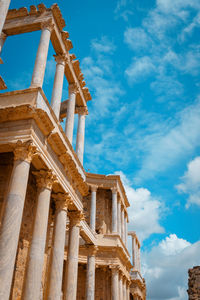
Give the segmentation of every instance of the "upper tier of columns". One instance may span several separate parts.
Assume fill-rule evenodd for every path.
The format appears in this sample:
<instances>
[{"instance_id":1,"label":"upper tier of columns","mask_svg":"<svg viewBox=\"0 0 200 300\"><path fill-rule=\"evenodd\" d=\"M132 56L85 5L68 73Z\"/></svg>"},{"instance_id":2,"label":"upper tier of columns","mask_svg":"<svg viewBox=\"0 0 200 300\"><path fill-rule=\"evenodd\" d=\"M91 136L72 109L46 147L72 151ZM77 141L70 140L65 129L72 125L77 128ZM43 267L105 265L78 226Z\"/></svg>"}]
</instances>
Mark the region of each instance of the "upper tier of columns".
<instances>
[{"instance_id":1,"label":"upper tier of columns","mask_svg":"<svg viewBox=\"0 0 200 300\"><path fill-rule=\"evenodd\" d=\"M128 235L130 235L132 238L132 254L133 266L135 270L140 272L141 268L140 259L140 244L136 234L135 231L131 231L133 232L129 232Z\"/></svg>"}]
</instances>

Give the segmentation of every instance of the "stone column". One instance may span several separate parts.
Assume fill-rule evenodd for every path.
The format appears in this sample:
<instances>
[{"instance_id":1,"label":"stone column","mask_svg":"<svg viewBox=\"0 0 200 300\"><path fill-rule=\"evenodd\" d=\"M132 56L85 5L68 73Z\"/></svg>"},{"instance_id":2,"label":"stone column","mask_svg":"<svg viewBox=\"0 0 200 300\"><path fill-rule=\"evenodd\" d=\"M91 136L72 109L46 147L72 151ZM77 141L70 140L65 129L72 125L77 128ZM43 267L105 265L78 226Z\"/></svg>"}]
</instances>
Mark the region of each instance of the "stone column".
<instances>
[{"instance_id":1,"label":"stone column","mask_svg":"<svg viewBox=\"0 0 200 300\"><path fill-rule=\"evenodd\" d=\"M87 266L86 283L86 300L94 300L95 298L95 255L97 251L97 247L92 245L91 244L88 248Z\"/></svg>"},{"instance_id":2,"label":"stone column","mask_svg":"<svg viewBox=\"0 0 200 300\"><path fill-rule=\"evenodd\" d=\"M9 7L10 3L10 0L1 0L0 3L0 35L1 33L2 32L5 21Z\"/></svg>"},{"instance_id":3,"label":"stone column","mask_svg":"<svg viewBox=\"0 0 200 300\"><path fill-rule=\"evenodd\" d=\"M91 199L90 216L90 227L95 233L96 227L96 192L98 187L95 185L91 185Z\"/></svg>"},{"instance_id":4,"label":"stone column","mask_svg":"<svg viewBox=\"0 0 200 300\"><path fill-rule=\"evenodd\" d=\"M52 90L51 105L53 110L58 120L59 120L60 113L60 109L62 96L63 83L65 66L66 60L67 59L65 54L61 54L63 55L56 55L54 56L57 63L56 66L56 70L54 79L53 92Z\"/></svg>"},{"instance_id":5,"label":"stone column","mask_svg":"<svg viewBox=\"0 0 200 300\"><path fill-rule=\"evenodd\" d=\"M0 54L1 54L3 46L5 42L7 35L6 34L2 32L0 36Z\"/></svg>"},{"instance_id":6,"label":"stone column","mask_svg":"<svg viewBox=\"0 0 200 300\"><path fill-rule=\"evenodd\" d=\"M125 234L124 229L124 208L122 208L121 213L121 237L123 242L124 242L124 238Z\"/></svg>"},{"instance_id":7,"label":"stone column","mask_svg":"<svg viewBox=\"0 0 200 300\"><path fill-rule=\"evenodd\" d=\"M69 93L69 97L67 111L66 123L65 128L65 132L67 137L71 144L72 144L73 137L74 119L75 108L76 100L77 87L76 84L69 84L69 89L68 87Z\"/></svg>"},{"instance_id":8,"label":"stone column","mask_svg":"<svg viewBox=\"0 0 200 300\"><path fill-rule=\"evenodd\" d=\"M54 238L53 250L51 268L49 286L48 300L61 300L62 285L63 265L64 261L65 239L66 233L67 211L68 203L69 205L70 200L69 196L67 194L57 193L59 194L54 194L51 196L55 199L56 203L55 221Z\"/></svg>"},{"instance_id":9,"label":"stone column","mask_svg":"<svg viewBox=\"0 0 200 300\"><path fill-rule=\"evenodd\" d=\"M117 233L117 188L113 187L112 190L112 233Z\"/></svg>"},{"instance_id":10,"label":"stone column","mask_svg":"<svg viewBox=\"0 0 200 300\"><path fill-rule=\"evenodd\" d=\"M123 279L121 274L119 274L119 300L123 300Z\"/></svg>"},{"instance_id":11,"label":"stone column","mask_svg":"<svg viewBox=\"0 0 200 300\"><path fill-rule=\"evenodd\" d=\"M76 141L76 152L79 159L82 164L83 164L84 145L85 131L85 118L88 113L86 109L84 108L80 109L79 108L78 117L78 125Z\"/></svg>"},{"instance_id":12,"label":"stone column","mask_svg":"<svg viewBox=\"0 0 200 300\"><path fill-rule=\"evenodd\" d=\"M33 72L31 84L31 87L42 87L43 83L45 70L48 52L49 44L50 40L51 32L53 28L53 25L50 20L49 22L42 23L42 29L40 41L38 49Z\"/></svg>"},{"instance_id":13,"label":"stone column","mask_svg":"<svg viewBox=\"0 0 200 300\"><path fill-rule=\"evenodd\" d=\"M121 299L126 300L127 295L126 286L126 279L124 275L123 280L123 298Z\"/></svg>"},{"instance_id":14,"label":"stone column","mask_svg":"<svg viewBox=\"0 0 200 300\"><path fill-rule=\"evenodd\" d=\"M130 283L131 282L127 281L127 295L126 299L129 300L130 300Z\"/></svg>"},{"instance_id":15,"label":"stone column","mask_svg":"<svg viewBox=\"0 0 200 300\"><path fill-rule=\"evenodd\" d=\"M117 219L118 226L118 231L120 238L121 236L121 202L119 198L118 204L116 205L118 205L117 210L118 208L117 216L118 221Z\"/></svg>"},{"instance_id":16,"label":"stone column","mask_svg":"<svg viewBox=\"0 0 200 300\"><path fill-rule=\"evenodd\" d=\"M69 219L70 217L69 231L68 252L67 256L66 273L64 291L64 300L76 300L77 290L77 286L78 264L79 242L80 226L80 222L83 218L83 214L79 211L75 211L77 212L70 212Z\"/></svg>"},{"instance_id":17,"label":"stone column","mask_svg":"<svg viewBox=\"0 0 200 300\"><path fill-rule=\"evenodd\" d=\"M31 160L36 149L30 141L23 143L20 141L18 141L14 150L14 162L11 176L7 194L7 198L5 200L6 205L2 220L2 223L0 229L0 299L5 300L9 299L12 280L16 256L23 212L28 180Z\"/></svg>"},{"instance_id":18,"label":"stone column","mask_svg":"<svg viewBox=\"0 0 200 300\"><path fill-rule=\"evenodd\" d=\"M112 300L120 300L119 297L119 268L116 266L112 266L111 268L112 276L111 281L112 279L112 289L111 296Z\"/></svg>"},{"instance_id":19,"label":"stone column","mask_svg":"<svg viewBox=\"0 0 200 300\"><path fill-rule=\"evenodd\" d=\"M127 215L125 215L124 222L124 233L125 245L127 248Z\"/></svg>"},{"instance_id":20,"label":"stone column","mask_svg":"<svg viewBox=\"0 0 200 300\"><path fill-rule=\"evenodd\" d=\"M29 255L29 259L26 278L24 294L23 300L36 300L40 299L40 291L42 275L45 249L47 229L49 212L50 200L52 187L55 177L51 171L42 170L33 173L36 177L37 184L38 188L37 205L35 220L34 224L32 240Z\"/></svg>"}]
</instances>

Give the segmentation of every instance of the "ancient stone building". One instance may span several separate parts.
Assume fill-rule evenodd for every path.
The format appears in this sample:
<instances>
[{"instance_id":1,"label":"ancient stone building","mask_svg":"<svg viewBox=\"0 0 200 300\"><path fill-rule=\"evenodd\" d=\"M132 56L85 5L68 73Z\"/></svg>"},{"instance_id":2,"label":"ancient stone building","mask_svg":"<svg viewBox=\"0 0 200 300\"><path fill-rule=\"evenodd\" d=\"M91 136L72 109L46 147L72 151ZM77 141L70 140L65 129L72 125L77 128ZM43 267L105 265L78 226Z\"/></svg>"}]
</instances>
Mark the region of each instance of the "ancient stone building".
<instances>
[{"instance_id":1,"label":"ancient stone building","mask_svg":"<svg viewBox=\"0 0 200 300\"><path fill-rule=\"evenodd\" d=\"M200 266L196 266L191 269L188 270L189 277L188 280L188 299L191 300L200 300Z\"/></svg>"},{"instance_id":2,"label":"ancient stone building","mask_svg":"<svg viewBox=\"0 0 200 300\"><path fill-rule=\"evenodd\" d=\"M42 4L33 7L7 11L10 1L2 0L5 9L0 10L0 18L3 23L3 30L0 39L0 52L7 36L41 30L41 35L30 86L28 89L0 93L0 300L34 300L45 299L58 300L62 299L111 300L145 299L145 284L140 272L139 249L140 245L135 233L131 233L133 240L133 266L127 248L128 199L119 175L108 176L86 173L83 166L85 120L88 113L87 104L91 96L83 78L78 59L69 52L72 48L68 32L64 31L65 23L58 6L54 4L48 9ZM42 88L50 40L55 51L56 69L51 100L47 99ZM67 79L69 95L67 100L61 103L64 75ZM74 114L78 114L78 127L76 137L76 150L72 146L74 123ZM62 127L60 121L66 117L65 128ZM5 83L0 87L5 90Z\"/></svg>"}]
</instances>

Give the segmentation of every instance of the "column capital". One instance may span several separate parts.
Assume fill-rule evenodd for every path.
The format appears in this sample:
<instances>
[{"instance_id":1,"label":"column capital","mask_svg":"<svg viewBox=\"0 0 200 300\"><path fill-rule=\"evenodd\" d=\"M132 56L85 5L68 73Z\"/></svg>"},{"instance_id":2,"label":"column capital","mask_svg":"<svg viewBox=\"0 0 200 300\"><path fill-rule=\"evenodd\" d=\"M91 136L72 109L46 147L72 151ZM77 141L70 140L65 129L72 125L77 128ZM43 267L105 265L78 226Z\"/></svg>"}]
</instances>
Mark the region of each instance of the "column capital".
<instances>
[{"instance_id":1,"label":"column capital","mask_svg":"<svg viewBox=\"0 0 200 300\"><path fill-rule=\"evenodd\" d=\"M117 274L115 273L119 274L120 267L117 265L110 265L109 267L111 270L112 274Z\"/></svg>"},{"instance_id":2,"label":"column capital","mask_svg":"<svg viewBox=\"0 0 200 300\"><path fill-rule=\"evenodd\" d=\"M14 146L14 151L13 149L14 155L14 160L19 160L26 161L30 163L32 159L32 158L36 153L36 147L34 146L32 141L30 140L26 142L21 142L23 141L18 140L16 144Z\"/></svg>"},{"instance_id":3,"label":"column capital","mask_svg":"<svg viewBox=\"0 0 200 300\"><path fill-rule=\"evenodd\" d=\"M33 173L36 177L37 186L40 188L46 188L50 190L51 190L53 185L56 181L56 177L52 172L51 170L42 170L38 171L34 171Z\"/></svg>"},{"instance_id":4,"label":"column capital","mask_svg":"<svg viewBox=\"0 0 200 300\"><path fill-rule=\"evenodd\" d=\"M50 19L46 21L41 24L41 28L42 30L46 29L50 31L51 33L54 27L54 24L52 20L53 19Z\"/></svg>"},{"instance_id":5,"label":"column capital","mask_svg":"<svg viewBox=\"0 0 200 300\"><path fill-rule=\"evenodd\" d=\"M83 107L79 106L81 107L76 107L76 111L78 114L79 115L83 115L84 116L88 115L88 112L87 107L81 106Z\"/></svg>"},{"instance_id":6,"label":"column capital","mask_svg":"<svg viewBox=\"0 0 200 300\"><path fill-rule=\"evenodd\" d=\"M117 187L112 187L111 190L113 194L116 194L117 192Z\"/></svg>"},{"instance_id":7,"label":"column capital","mask_svg":"<svg viewBox=\"0 0 200 300\"><path fill-rule=\"evenodd\" d=\"M74 93L75 95L78 91L78 87L76 83L70 83L68 87L69 94Z\"/></svg>"},{"instance_id":8,"label":"column capital","mask_svg":"<svg viewBox=\"0 0 200 300\"><path fill-rule=\"evenodd\" d=\"M88 256L95 256L98 250L98 246L94 245L86 245L86 247L88 251Z\"/></svg>"},{"instance_id":9,"label":"column capital","mask_svg":"<svg viewBox=\"0 0 200 300\"><path fill-rule=\"evenodd\" d=\"M63 64L61 65L65 66L67 59L67 54L65 53L61 54L59 54L53 55L57 64Z\"/></svg>"},{"instance_id":10,"label":"column capital","mask_svg":"<svg viewBox=\"0 0 200 300\"><path fill-rule=\"evenodd\" d=\"M68 193L59 193L55 194L52 194L52 198L55 199L56 209L56 211L63 210L67 212L68 207L71 201L71 199Z\"/></svg>"},{"instance_id":11,"label":"column capital","mask_svg":"<svg viewBox=\"0 0 200 300\"><path fill-rule=\"evenodd\" d=\"M92 192L96 192L98 188L98 186L93 184L91 184L89 185Z\"/></svg>"},{"instance_id":12,"label":"column capital","mask_svg":"<svg viewBox=\"0 0 200 300\"><path fill-rule=\"evenodd\" d=\"M80 226L80 222L85 219L83 212L79 211L72 211L70 213L69 211L70 226L69 224L70 228L72 226Z\"/></svg>"}]
</instances>

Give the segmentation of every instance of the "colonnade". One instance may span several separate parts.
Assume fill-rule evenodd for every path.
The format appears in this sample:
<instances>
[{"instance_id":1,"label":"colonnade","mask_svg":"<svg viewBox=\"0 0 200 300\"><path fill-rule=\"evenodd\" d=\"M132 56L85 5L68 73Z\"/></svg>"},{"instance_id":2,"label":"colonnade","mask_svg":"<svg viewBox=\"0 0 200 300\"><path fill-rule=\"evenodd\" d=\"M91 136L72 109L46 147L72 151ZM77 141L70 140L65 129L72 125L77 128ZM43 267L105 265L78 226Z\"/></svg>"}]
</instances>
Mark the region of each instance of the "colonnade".
<instances>
[{"instance_id":1,"label":"colonnade","mask_svg":"<svg viewBox=\"0 0 200 300\"><path fill-rule=\"evenodd\" d=\"M121 238L126 247L127 245L127 237L128 233L127 230L127 226L128 220L127 213L122 202L120 198L118 199L117 191L117 187L113 187L112 189L111 187L112 195L112 227L111 229L112 233L118 234ZM90 226L93 231L97 230L96 229L96 198L98 186L96 185L90 185L91 187L91 196L90 217Z\"/></svg>"},{"instance_id":2,"label":"colonnade","mask_svg":"<svg viewBox=\"0 0 200 300\"><path fill-rule=\"evenodd\" d=\"M56 177L51 170L40 170L33 172L36 179L37 191L37 204L31 243L30 246L23 296L23 300L38 300L40 293L46 242L50 203L50 199L54 198L56 205L54 228L54 235L52 251L52 259L49 283L48 299L60 300L62 283L66 228L67 213L70 221L69 226L69 238L64 289L64 300L76 300L77 284L78 258L80 230L80 222L83 218L82 211L67 212L68 205L70 200L68 193L52 193L53 184L57 181ZM14 150L14 163L13 167L6 199L5 200L5 208L2 219L0 230L0 299L8 300L10 296L12 281L22 219L26 192L30 170L30 166L32 159L36 152L36 147L30 142L18 142ZM91 300L94 298L95 251L89 251L88 260L88 270L86 290L86 299Z\"/></svg>"}]
</instances>

